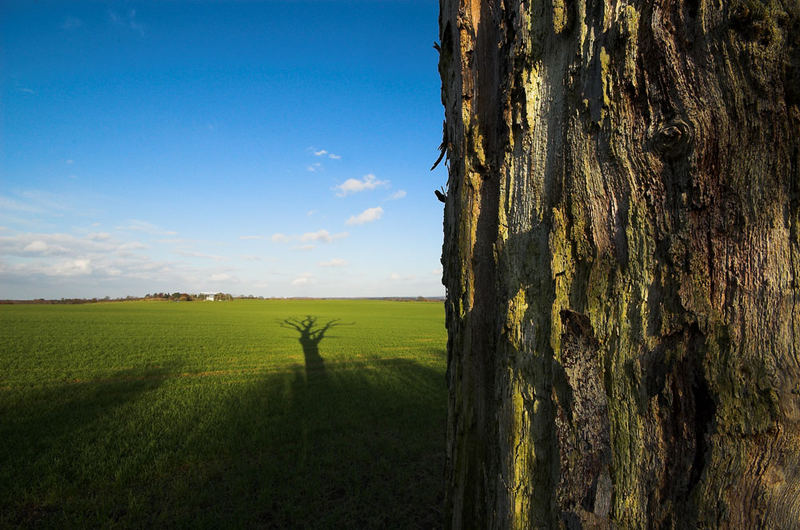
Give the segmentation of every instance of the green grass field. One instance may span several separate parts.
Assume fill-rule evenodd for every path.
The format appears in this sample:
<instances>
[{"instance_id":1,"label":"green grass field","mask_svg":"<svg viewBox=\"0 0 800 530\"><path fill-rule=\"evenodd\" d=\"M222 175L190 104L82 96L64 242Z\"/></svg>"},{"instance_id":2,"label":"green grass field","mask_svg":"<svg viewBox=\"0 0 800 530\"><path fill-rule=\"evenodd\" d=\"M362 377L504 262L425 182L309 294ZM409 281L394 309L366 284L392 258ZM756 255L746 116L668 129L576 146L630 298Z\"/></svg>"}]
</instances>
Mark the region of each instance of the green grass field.
<instances>
[{"instance_id":1,"label":"green grass field","mask_svg":"<svg viewBox=\"0 0 800 530\"><path fill-rule=\"evenodd\" d=\"M440 527L446 406L444 311L439 303L372 301L129 302L79 305L0 305L0 527L142 526L308 528L362 527L417 528Z\"/></svg>"}]
</instances>

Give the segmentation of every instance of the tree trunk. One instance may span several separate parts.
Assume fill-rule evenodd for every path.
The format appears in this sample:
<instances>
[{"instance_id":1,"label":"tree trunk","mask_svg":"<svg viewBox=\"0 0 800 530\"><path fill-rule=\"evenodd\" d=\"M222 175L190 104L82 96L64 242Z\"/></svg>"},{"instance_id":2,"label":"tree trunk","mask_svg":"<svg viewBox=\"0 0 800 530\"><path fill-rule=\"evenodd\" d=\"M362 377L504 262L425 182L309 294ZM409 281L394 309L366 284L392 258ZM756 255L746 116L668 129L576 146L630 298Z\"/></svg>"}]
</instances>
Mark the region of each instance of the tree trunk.
<instances>
[{"instance_id":1,"label":"tree trunk","mask_svg":"<svg viewBox=\"0 0 800 530\"><path fill-rule=\"evenodd\" d=\"M533 528L797 528L800 524L800 312L797 305L800 258L800 3L796 0L440 0L441 71L449 177L444 219L443 263L447 298L449 404L446 513L450 527Z\"/></svg>"}]
</instances>

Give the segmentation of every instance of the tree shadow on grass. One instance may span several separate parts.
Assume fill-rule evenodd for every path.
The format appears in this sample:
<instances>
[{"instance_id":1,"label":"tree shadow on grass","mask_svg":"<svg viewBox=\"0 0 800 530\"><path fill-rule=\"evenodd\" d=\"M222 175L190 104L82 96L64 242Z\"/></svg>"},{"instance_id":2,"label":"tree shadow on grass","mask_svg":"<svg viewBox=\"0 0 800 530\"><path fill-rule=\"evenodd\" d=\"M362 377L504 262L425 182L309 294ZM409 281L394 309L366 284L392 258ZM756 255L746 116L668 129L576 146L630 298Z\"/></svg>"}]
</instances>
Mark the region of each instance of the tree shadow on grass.
<instances>
[{"instance_id":1,"label":"tree shadow on grass","mask_svg":"<svg viewBox=\"0 0 800 530\"><path fill-rule=\"evenodd\" d=\"M109 382L97 381L78 387L64 385L23 395L12 406L21 407L11 422L1 409L0 434L10 436L11 445L0 444L0 462L3 466L3 500L10 510L0 520L0 526L90 527L295 528L441 528L446 402L444 364L377 356L368 360L324 364L319 349L323 337L335 347L338 340L328 332L314 335L310 325L304 349L309 346L306 365L295 364L282 371L187 376L174 367L162 373L121 374Z\"/></svg>"},{"instance_id":2,"label":"tree shadow on grass","mask_svg":"<svg viewBox=\"0 0 800 530\"><path fill-rule=\"evenodd\" d=\"M304 319L288 318L280 322L280 326L286 328L294 329L300 334L299 341L302 347L304 355L306 372L307 378L318 376L324 377L324 360L319 353L319 344L324 339L327 332L332 328L345 325L354 325L354 323L343 323L338 319L330 320L324 324L317 324L318 316L307 315Z\"/></svg>"},{"instance_id":3,"label":"tree shadow on grass","mask_svg":"<svg viewBox=\"0 0 800 530\"><path fill-rule=\"evenodd\" d=\"M446 394L443 372L403 359L329 366L323 385L313 377L308 381L301 366L288 373L269 375L232 398L227 405L227 424L219 430L227 433L225 440L215 442L227 446L231 457L220 467L226 471L217 475L217 480L200 485L209 501L226 497L230 512L218 521L214 512L206 512L190 523L213 526L222 523L269 528L436 528L442 525L440 507L443 498L444 424L446 413Z\"/></svg>"},{"instance_id":4,"label":"tree shadow on grass","mask_svg":"<svg viewBox=\"0 0 800 530\"><path fill-rule=\"evenodd\" d=\"M330 330L342 324L338 319L321 322L316 316L302 318L278 321L279 326L295 330L304 354L304 366L294 365L288 371L267 374L228 396L219 415L222 420L206 438L202 452L210 456L191 458L198 463L181 478L183 484L192 484L193 499L174 494L186 506L193 506L190 518L174 518L176 510L165 506L169 525L277 528L437 528L442 526L443 479L446 403L444 365L421 364L407 358L376 358L326 364L320 349L324 339L330 348L339 346Z\"/></svg>"}]
</instances>

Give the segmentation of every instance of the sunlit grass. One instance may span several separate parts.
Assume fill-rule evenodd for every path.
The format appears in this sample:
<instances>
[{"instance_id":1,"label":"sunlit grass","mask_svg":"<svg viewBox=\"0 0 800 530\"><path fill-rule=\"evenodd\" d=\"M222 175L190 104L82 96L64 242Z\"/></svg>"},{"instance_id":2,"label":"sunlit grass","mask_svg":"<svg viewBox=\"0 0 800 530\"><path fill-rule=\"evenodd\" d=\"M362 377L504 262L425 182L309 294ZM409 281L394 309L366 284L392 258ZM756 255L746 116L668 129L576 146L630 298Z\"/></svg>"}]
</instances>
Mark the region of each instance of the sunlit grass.
<instances>
[{"instance_id":1,"label":"sunlit grass","mask_svg":"<svg viewBox=\"0 0 800 530\"><path fill-rule=\"evenodd\" d=\"M135 302L65 306L0 306L0 526L145 526L160 525L202 527L437 527L439 523L446 405L443 310L440 304L376 301L239 301L214 303ZM317 344L320 364L311 370L298 331L281 325L287 318L302 319L310 314L318 326L339 319Z\"/></svg>"}]
</instances>

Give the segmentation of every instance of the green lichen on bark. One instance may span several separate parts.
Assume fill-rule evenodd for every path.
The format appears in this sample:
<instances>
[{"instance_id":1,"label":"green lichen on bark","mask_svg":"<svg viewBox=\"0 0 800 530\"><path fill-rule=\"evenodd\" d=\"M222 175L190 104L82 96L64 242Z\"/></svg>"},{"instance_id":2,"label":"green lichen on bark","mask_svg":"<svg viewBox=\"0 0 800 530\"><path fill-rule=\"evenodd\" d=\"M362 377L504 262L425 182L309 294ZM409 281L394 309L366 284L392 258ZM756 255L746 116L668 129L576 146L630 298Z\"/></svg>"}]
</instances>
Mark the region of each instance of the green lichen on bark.
<instances>
[{"instance_id":1,"label":"green lichen on bark","mask_svg":"<svg viewBox=\"0 0 800 530\"><path fill-rule=\"evenodd\" d=\"M800 115L797 88L790 83L800 72L797 0L681 0L674 3L441 0L442 76L450 169L445 210L443 260L447 298L449 410L446 513L448 526L505 528L790 527L800 519L800 317L797 306L800 241Z\"/></svg>"}]
</instances>

